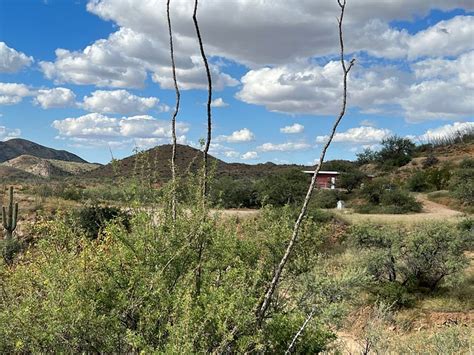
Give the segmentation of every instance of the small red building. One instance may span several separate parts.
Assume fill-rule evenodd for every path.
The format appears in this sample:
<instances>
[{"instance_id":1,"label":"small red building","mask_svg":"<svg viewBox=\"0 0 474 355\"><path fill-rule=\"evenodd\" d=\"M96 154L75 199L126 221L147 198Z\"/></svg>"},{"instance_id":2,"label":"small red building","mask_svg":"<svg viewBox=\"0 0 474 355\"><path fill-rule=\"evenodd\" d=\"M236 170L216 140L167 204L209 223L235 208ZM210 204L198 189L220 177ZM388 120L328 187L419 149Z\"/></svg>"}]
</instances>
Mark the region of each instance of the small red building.
<instances>
[{"instance_id":1,"label":"small red building","mask_svg":"<svg viewBox=\"0 0 474 355\"><path fill-rule=\"evenodd\" d=\"M317 176L316 178L316 182L317 188L324 189L333 189L337 188L337 181L340 174L339 172L333 171L320 171ZM314 174L314 171L304 171L304 173L310 174Z\"/></svg>"}]
</instances>

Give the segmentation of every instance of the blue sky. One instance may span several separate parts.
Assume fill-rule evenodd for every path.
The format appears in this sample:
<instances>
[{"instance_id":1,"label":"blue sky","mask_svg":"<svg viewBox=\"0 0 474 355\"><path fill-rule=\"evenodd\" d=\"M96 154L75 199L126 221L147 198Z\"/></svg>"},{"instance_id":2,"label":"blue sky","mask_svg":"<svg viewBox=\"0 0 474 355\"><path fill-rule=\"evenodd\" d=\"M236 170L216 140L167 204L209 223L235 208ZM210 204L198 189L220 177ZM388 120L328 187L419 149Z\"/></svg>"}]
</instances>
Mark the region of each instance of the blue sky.
<instances>
[{"instance_id":1,"label":"blue sky","mask_svg":"<svg viewBox=\"0 0 474 355\"><path fill-rule=\"evenodd\" d=\"M50 147L72 151L90 161L105 163L110 160L110 148L118 159L130 155L135 146L144 149L169 142L169 122L174 104L168 48L164 0L0 0L0 140L22 137ZM211 153L224 160L254 163L270 161L308 164L314 162L340 105L341 74L337 56L337 1L264 0L200 0L199 14L206 50L210 57L215 88L213 143ZM358 59L349 81L349 110L339 129L327 158L353 159L356 153L367 147L375 147L385 137L396 134L421 141L474 125L474 29L473 4L464 0L402 0L381 5L373 0L348 1L345 26L347 57ZM194 146L205 133L205 80L191 19L192 1L172 0L172 19L174 28L179 84L182 91L182 108L178 116L180 142Z\"/></svg>"}]
</instances>

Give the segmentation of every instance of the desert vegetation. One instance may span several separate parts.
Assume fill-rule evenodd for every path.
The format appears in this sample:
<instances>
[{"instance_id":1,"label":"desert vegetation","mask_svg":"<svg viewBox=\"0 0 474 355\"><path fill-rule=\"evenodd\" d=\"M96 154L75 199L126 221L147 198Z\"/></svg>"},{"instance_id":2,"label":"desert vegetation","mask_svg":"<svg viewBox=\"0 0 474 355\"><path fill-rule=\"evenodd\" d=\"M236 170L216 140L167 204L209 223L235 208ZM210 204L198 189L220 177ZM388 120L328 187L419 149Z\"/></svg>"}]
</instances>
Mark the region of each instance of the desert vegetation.
<instances>
[{"instance_id":1,"label":"desert vegetation","mask_svg":"<svg viewBox=\"0 0 474 355\"><path fill-rule=\"evenodd\" d=\"M364 150L355 162L337 160L325 162L326 154L346 111L348 76L356 61L345 59L343 29L346 0L337 0L340 10L338 25L342 79L341 111L337 114L312 175L304 174L301 167L284 166L277 174L253 170L254 174L231 175L243 166L228 166L208 155L212 138L212 79L199 26L198 1L194 2L193 22L208 85L205 120L208 128L200 150L191 157L180 157L176 134L181 97L175 69L172 19L167 0L167 15L176 104L171 117L172 131L167 180L160 176L152 163L162 151L138 152L131 158L99 168L94 179L66 176L49 180L20 179L2 187L2 230L0 272L0 353L323 353L432 353L455 354L472 352L474 231L472 215L474 164L470 157L454 163L439 160L436 149L471 142L472 132L464 132L452 138L418 145L408 138L393 136L382 140L380 150ZM424 200L440 201L444 196L455 217L412 223L379 223L362 220L368 215L423 215ZM317 189L318 172L331 169L340 172L337 189ZM363 216L358 221L345 218L345 213ZM343 211L335 209L339 201L346 202ZM414 160L426 151L420 164ZM369 173L369 167L376 169L376 174ZM271 170L270 164L258 168Z\"/></svg>"}]
</instances>

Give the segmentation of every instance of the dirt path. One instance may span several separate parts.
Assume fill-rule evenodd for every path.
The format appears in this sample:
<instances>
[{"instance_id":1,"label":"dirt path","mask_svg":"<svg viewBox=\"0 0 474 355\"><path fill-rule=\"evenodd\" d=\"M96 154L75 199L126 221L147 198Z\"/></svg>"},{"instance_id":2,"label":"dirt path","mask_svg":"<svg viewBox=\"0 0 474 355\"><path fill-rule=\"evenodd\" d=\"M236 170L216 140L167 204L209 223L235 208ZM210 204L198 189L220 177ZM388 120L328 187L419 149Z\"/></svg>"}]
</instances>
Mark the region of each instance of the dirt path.
<instances>
[{"instance_id":1,"label":"dirt path","mask_svg":"<svg viewBox=\"0 0 474 355\"><path fill-rule=\"evenodd\" d=\"M404 214L400 215L394 214L363 214L353 213L351 210L341 211L334 210L338 215L352 223L368 222L402 224L412 224L430 220L456 221L463 216L463 213L458 211L453 210L445 206L429 200L422 194L417 194L416 196L417 200L423 204L423 209L421 213Z\"/></svg>"}]
</instances>

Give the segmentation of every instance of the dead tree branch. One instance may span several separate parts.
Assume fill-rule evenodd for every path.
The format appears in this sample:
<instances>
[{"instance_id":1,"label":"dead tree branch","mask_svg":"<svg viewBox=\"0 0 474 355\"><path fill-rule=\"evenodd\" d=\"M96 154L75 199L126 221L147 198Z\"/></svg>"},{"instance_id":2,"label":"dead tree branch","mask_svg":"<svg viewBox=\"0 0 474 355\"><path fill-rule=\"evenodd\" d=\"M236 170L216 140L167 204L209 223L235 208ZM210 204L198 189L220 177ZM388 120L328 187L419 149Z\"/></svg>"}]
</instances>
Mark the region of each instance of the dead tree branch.
<instances>
[{"instance_id":1,"label":"dead tree branch","mask_svg":"<svg viewBox=\"0 0 474 355\"><path fill-rule=\"evenodd\" d=\"M326 154L336 132L338 126L345 114L347 102L347 77L355 62L353 58L347 67L344 58L344 50L343 31L342 26L346 4L346 0L337 0L341 10L338 20L339 33L340 51L340 59L343 72L343 97L341 110L333 125L331 133L321 152L318 165L316 167L302 207L299 215L295 223L292 235L286 250L279 264L274 273L273 278L266 291L263 299L256 312L257 321L257 325L260 329L272 299L281 277L284 268L297 241L302 223L307 211L308 205L312 196L316 181L317 176L320 170Z\"/></svg>"},{"instance_id":2,"label":"dead tree branch","mask_svg":"<svg viewBox=\"0 0 474 355\"><path fill-rule=\"evenodd\" d=\"M208 189L208 154L212 137L212 113L211 109L212 97L212 79L210 70L207 58L205 53L197 17L198 1L199 0L195 0L194 6L193 19L194 24L199 44L201 56L205 67L208 84L207 116L207 137L204 148L204 165L203 182L202 191L204 199L207 197Z\"/></svg>"},{"instance_id":3,"label":"dead tree branch","mask_svg":"<svg viewBox=\"0 0 474 355\"><path fill-rule=\"evenodd\" d=\"M317 309L313 308L301 327L300 328L293 338L291 343L285 353L285 355L291 354L293 351L296 344L296 342L310 321L313 317Z\"/></svg>"},{"instance_id":4,"label":"dead tree branch","mask_svg":"<svg viewBox=\"0 0 474 355\"><path fill-rule=\"evenodd\" d=\"M172 155L171 159L172 181L172 215L173 223L176 223L177 209L176 184L176 150L177 146L176 127L176 118L178 114L180 105L180 93L176 73L176 67L175 62L172 29L170 11L170 0L167 0L167 16L169 35L170 52L172 68L172 72L175 91L176 96L176 100L175 109L173 113L171 122L172 140Z\"/></svg>"}]
</instances>

